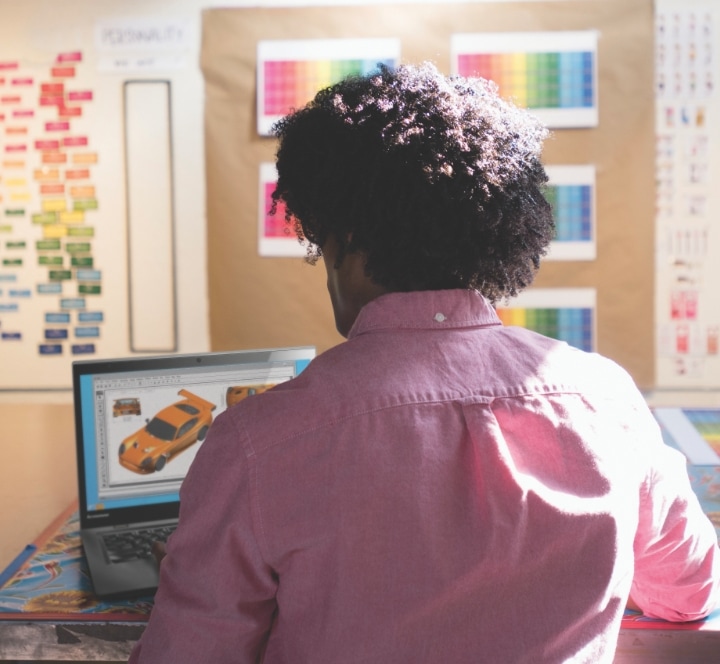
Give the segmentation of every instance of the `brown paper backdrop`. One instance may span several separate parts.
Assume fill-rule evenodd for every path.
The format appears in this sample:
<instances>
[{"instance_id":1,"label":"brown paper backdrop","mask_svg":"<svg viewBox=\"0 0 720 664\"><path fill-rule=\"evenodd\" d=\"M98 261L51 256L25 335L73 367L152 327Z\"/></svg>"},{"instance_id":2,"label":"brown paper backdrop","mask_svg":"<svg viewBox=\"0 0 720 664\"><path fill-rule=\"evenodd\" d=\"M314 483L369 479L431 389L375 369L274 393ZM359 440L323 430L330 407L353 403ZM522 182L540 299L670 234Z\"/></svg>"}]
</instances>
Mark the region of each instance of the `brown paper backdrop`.
<instances>
[{"instance_id":1,"label":"brown paper backdrop","mask_svg":"<svg viewBox=\"0 0 720 664\"><path fill-rule=\"evenodd\" d=\"M257 253L258 165L274 159L275 140L256 135L255 96L256 45L265 39L366 38L400 38L403 62L434 61L442 71L450 72L450 38L453 33L497 31L598 30L599 126L593 129L556 130L545 147L545 164L596 164L597 174L597 260L544 262L534 286L542 287L596 287L598 351L620 362L643 388L654 384L653 282L654 278L654 155L653 0L583 0L562 2L448 3L414 5L212 9L204 11L201 61L206 83L205 116L211 348L215 350L309 344L322 351L342 340L335 331L322 265L311 267L298 258L261 258Z\"/></svg>"}]
</instances>

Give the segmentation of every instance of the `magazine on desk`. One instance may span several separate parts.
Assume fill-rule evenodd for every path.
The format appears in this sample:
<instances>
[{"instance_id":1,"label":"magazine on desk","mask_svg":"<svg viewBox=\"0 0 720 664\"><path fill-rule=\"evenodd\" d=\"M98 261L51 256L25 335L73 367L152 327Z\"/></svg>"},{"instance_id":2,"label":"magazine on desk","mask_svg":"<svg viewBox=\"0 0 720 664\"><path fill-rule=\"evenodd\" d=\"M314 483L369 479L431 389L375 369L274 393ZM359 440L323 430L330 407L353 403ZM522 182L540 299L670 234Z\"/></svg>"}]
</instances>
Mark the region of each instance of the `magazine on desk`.
<instances>
[{"instance_id":1,"label":"magazine on desk","mask_svg":"<svg viewBox=\"0 0 720 664\"><path fill-rule=\"evenodd\" d=\"M153 603L153 596L129 600L101 601L94 595L80 540L77 505L72 504L33 543L29 545L0 577L0 620L63 621L80 621L147 622Z\"/></svg>"},{"instance_id":2,"label":"magazine on desk","mask_svg":"<svg viewBox=\"0 0 720 664\"><path fill-rule=\"evenodd\" d=\"M656 408L652 411L660 425L666 444L681 451L687 459L690 481L703 509L714 525L720 540L720 409L694 408Z\"/></svg>"}]
</instances>

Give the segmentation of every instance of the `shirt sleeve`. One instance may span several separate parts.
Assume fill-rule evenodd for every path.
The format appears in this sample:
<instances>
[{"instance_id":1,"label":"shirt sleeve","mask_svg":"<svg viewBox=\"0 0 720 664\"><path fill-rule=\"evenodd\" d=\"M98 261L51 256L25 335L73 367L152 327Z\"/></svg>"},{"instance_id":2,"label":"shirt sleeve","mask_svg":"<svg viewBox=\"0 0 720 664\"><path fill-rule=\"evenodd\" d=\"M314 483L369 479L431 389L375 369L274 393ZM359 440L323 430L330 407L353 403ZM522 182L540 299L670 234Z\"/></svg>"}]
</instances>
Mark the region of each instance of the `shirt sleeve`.
<instances>
[{"instance_id":1,"label":"shirt sleeve","mask_svg":"<svg viewBox=\"0 0 720 664\"><path fill-rule=\"evenodd\" d=\"M641 488L639 525L634 544L635 570L631 596L646 615L678 622L699 619L705 616L717 606L720 580L720 553L715 528L703 511L690 485L685 459L681 453L660 441L651 449L652 465Z\"/></svg>"},{"instance_id":2,"label":"shirt sleeve","mask_svg":"<svg viewBox=\"0 0 720 664\"><path fill-rule=\"evenodd\" d=\"M179 525L168 541L166 556L161 563L160 582L147 629L131 654L129 664L221 664L228 662L242 664L258 661L269 634L276 607L277 582L272 570L264 561L254 534L251 499L252 465L244 451L242 437L229 417L219 415L195 459L181 490L181 507Z\"/></svg>"}]
</instances>

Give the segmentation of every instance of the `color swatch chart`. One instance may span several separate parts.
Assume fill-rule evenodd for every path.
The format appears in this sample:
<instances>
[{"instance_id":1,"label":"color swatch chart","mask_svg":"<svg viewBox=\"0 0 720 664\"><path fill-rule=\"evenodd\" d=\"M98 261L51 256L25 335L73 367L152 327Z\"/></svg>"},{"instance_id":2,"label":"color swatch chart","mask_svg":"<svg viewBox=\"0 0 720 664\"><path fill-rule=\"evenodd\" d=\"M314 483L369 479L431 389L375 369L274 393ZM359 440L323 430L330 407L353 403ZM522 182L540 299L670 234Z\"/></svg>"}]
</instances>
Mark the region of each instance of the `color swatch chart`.
<instances>
[{"instance_id":1,"label":"color swatch chart","mask_svg":"<svg viewBox=\"0 0 720 664\"><path fill-rule=\"evenodd\" d=\"M531 53L468 54L458 56L458 65L459 73L464 76L479 76L496 82L503 96L514 99L519 105L530 108L561 108L592 107L594 102L592 81L593 61L593 54L588 52L580 53Z\"/></svg>"},{"instance_id":2,"label":"color swatch chart","mask_svg":"<svg viewBox=\"0 0 720 664\"><path fill-rule=\"evenodd\" d=\"M264 62L264 114L269 115L286 115L291 109L301 107L315 96L319 90L333 84L350 75L365 75L377 70L377 62L373 60L354 60L318 61L296 61L280 60Z\"/></svg>"},{"instance_id":3,"label":"color swatch chart","mask_svg":"<svg viewBox=\"0 0 720 664\"><path fill-rule=\"evenodd\" d=\"M399 41L386 39L372 40L310 40L270 41L260 42L258 46L258 134L269 135L273 123L294 109L300 108L310 101L318 91L350 75L365 75L377 70L379 62L391 67L398 63L400 50Z\"/></svg>"},{"instance_id":4,"label":"color swatch chart","mask_svg":"<svg viewBox=\"0 0 720 664\"><path fill-rule=\"evenodd\" d=\"M275 184L271 182L264 182L262 186L263 190L264 207L265 213L263 221L263 236L270 238L284 238L288 236L290 232L290 228L285 219L285 207L282 202L278 203L276 211L274 215L269 214L273 204L272 197L275 188Z\"/></svg>"},{"instance_id":5,"label":"color swatch chart","mask_svg":"<svg viewBox=\"0 0 720 664\"><path fill-rule=\"evenodd\" d=\"M454 73L467 77L481 77L496 82L502 96L512 100L520 106L533 109L548 126L557 127L597 126L596 33L586 32L528 33L493 33L458 35L453 36L452 50Z\"/></svg>"},{"instance_id":6,"label":"color swatch chart","mask_svg":"<svg viewBox=\"0 0 720 664\"><path fill-rule=\"evenodd\" d=\"M549 165L545 167L548 180L544 193L553 210L556 226L555 235L545 260L594 260L596 256L596 206L595 201L596 179L596 168L592 165Z\"/></svg>"},{"instance_id":7,"label":"color swatch chart","mask_svg":"<svg viewBox=\"0 0 720 664\"><path fill-rule=\"evenodd\" d=\"M307 252L307 247L299 242L292 226L285 221L285 208L282 203L278 204L275 214L271 216L270 211L272 207L272 194L276 187L277 175L274 163L266 162L260 164L259 177L258 254L262 256L291 257L304 257Z\"/></svg>"},{"instance_id":8,"label":"color swatch chart","mask_svg":"<svg viewBox=\"0 0 720 664\"><path fill-rule=\"evenodd\" d=\"M586 351L593 351L593 310L589 308L497 308L497 314L504 325L523 327L552 338L564 341L573 346Z\"/></svg>"},{"instance_id":9,"label":"color swatch chart","mask_svg":"<svg viewBox=\"0 0 720 664\"><path fill-rule=\"evenodd\" d=\"M574 241L590 241L592 237L592 188L588 185L549 185L545 191L546 198L553 208L556 226L555 241L563 242Z\"/></svg>"}]
</instances>

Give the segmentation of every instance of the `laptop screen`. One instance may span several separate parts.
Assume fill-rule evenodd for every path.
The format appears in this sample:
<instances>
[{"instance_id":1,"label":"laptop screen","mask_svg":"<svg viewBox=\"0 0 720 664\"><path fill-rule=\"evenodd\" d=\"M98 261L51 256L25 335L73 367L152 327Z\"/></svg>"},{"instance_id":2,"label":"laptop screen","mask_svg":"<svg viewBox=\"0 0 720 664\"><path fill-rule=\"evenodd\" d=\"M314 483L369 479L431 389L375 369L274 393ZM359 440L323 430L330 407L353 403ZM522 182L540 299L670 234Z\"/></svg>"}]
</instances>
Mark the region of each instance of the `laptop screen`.
<instances>
[{"instance_id":1,"label":"laptop screen","mask_svg":"<svg viewBox=\"0 0 720 664\"><path fill-rule=\"evenodd\" d=\"M107 360L73 362L73 381L77 446L81 526L114 525L149 518L162 519L177 516L180 486L214 419L230 405L298 375L316 354L312 347Z\"/></svg>"}]
</instances>

